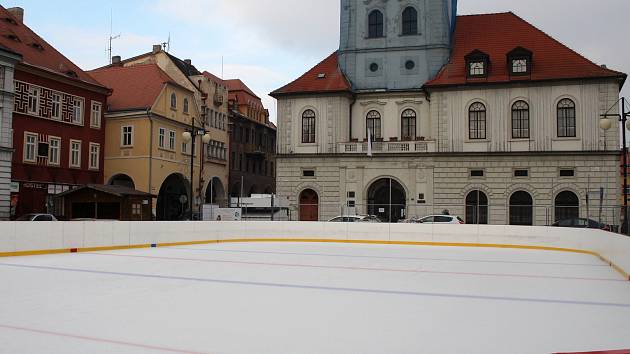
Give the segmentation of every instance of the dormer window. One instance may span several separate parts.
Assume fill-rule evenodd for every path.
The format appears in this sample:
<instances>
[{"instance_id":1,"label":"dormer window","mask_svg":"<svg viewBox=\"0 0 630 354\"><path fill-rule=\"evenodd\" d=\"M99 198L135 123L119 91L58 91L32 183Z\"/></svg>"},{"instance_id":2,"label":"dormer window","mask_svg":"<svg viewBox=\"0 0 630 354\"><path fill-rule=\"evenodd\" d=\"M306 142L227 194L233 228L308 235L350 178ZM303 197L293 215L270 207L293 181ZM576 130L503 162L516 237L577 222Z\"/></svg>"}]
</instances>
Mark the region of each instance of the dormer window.
<instances>
[{"instance_id":1,"label":"dormer window","mask_svg":"<svg viewBox=\"0 0 630 354\"><path fill-rule=\"evenodd\" d=\"M531 74L532 62L532 52L526 49L521 47L517 47L508 54L508 67L511 75L527 75Z\"/></svg>"},{"instance_id":2,"label":"dormer window","mask_svg":"<svg viewBox=\"0 0 630 354\"><path fill-rule=\"evenodd\" d=\"M478 78L487 77L488 73L489 65L489 59L488 55L476 49L465 57L466 61L466 66L467 76L470 78Z\"/></svg>"}]
</instances>

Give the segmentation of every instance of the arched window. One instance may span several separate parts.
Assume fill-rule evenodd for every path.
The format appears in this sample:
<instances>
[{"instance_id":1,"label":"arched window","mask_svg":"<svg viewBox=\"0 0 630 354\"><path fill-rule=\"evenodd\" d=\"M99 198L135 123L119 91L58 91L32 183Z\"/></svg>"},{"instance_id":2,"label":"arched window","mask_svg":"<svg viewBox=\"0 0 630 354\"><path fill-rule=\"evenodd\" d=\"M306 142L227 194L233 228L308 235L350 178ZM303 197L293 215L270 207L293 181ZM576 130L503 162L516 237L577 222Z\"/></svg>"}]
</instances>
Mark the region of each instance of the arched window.
<instances>
[{"instance_id":1,"label":"arched window","mask_svg":"<svg viewBox=\"0 0 630 354\"><path fill-rule=\"evenodd\" d=\"M555 221L558 221L579 218L579 200L578 196L574 193L570 191L563 191L556 196L554 204L555 212Z\"/></svg>"},{"instance_id":2,"label":"arched window","mask_svg":"<svg viewBox=\"0 0 630 354\"><path fill-rule=\"evenodd\" d=\"M175 93L172 93L171 96L170 100L171 108L176 108L177 106L177 98Z\"/></svg>"},{"instance_id":3,"label":"arched window","mask_svg":"<svg viewBox=\"0 0 630 354\"><path fill-rule=\"evenodd\" d=\"M510 225L524 225L529 226L533 225L533 200L530 194L524 191L518 191L513 194L510 198L509 203L509 211Z\"/></svg>"},{"instance_id":4,"label":"arched window","mask_svg":"<svg viewBox=\"0 0 630 354\"><path fill-rule=\"evenodd\" d=\"M401 134L403 140L412 140L416 138L416 112L411 109L407 109L402 112L401 119Z\"/></svg>"},{"instance_id":5,"label":"arched window","mask_svg":"<svg viewBox=\"0 0 630 354\"><path fill-rule=\"evenodd\" d=\"M381 116L379 112L373 110L367 113L366 120L366 137L372 136L373 139L378 139L382 138L381 131Z\"/></svg>"},{"instance_id":6,"label":"arched window","mask_svg":"<svg viewBox=\"0 0 630 354\"><path fill-rule=\"evenodd\" d=\"M558 137L576 137L576 113L575 104L572 100L568 99L563 99L558 103L557 110L557 125Z\"/></svg>"},{"instance_id":7,"label":"arched window","mask_svg":"<svg viewBox=\"0 0 630 354\"><path fill-rule=\"evenodd\" d=\"M512 109L512 137L515 139L525 139L530 138L530 128L529 109L529 105L524 101L518 101L513 104Z\"/></svg>"},{"instance_id":8,"label":"arched window","mask_svg":"<svg viewBox=\"0 0 630 354\"><path fill-rule=\"evenodd\" d=\"M472 140L482 139L486 139L486 109L485 105L479 102L477 102L472 104L469 108L469 138Z\"/></svg>"},{"instance_id":9,"label":"arched window","mask_svg":"<svg viewBox=\"0 0 630 354\"><path fill-rule=\"evenodd\" d=\"M402 14L402 35L413 35L418 33L418 19L417 10L412 7L406 7Z\"/></svg>"},{"instance_id":10,"label":"arched window","mask_svg":"<svg viewBox=\"0 0 630 354\"><path fill-rule=\"evenodd\" d=\"M373 10L368 17L368 38L376 38L383 37L383 33L384 33L383 29L384 25L383 16L382 12L378 10Z\"/></svg>"},{"instance_id":11,"label":"arched window","mask_svg":"<svg viewBox=\"0 0 630 354\"><path fill-rule=\"evenodd\" d=\"M188 113L189 111L189 102L187 98L184 98L183 103L183 111L184 113Z\"/></svg>"},{"instance_id":12,"label":"arched window","mask_svg":"<svg viewBox=\"0 0 630 354\"><path fill-rule=\"evenodd\" d=\"M316 116L313 110L307 109L309 110L304 111L302 115L302 143L315 143L316 135Z\"/></svg>"},{"instance_id":13,"label":"arched window","mask_svg":"<svg viewBox=\"0 0 630 354\"><path fill-rule=\"evenodd\" d=\"M478 190L474 190L469 193L466 198L466 224L488 224L488 199L485 193Z\"/></svg>"}]
</instances>

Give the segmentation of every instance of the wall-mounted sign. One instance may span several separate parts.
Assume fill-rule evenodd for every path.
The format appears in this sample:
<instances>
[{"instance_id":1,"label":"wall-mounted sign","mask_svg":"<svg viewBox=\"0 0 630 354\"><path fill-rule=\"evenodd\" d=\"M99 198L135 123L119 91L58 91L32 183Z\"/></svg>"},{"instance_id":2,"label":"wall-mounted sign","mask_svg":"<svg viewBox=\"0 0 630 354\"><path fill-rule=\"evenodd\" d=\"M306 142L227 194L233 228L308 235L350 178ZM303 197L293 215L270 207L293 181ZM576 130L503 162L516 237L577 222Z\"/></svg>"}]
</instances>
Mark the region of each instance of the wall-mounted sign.
<instances>
[{"instance_id":1,"label":"wall-mounted sign","mask_svg":"<svg viewBox=\"0 0 630 354\"><path fill-rule=\"evenodd\" d=\"M43 190L49 191L48 190L48 185L46 184L40 183L22 182L21 184L21 188L24 189Z\"/></svg>"},{"instance_id":2,"label":"wall-mounted sign","mask_svg":"<svg viewBox=\"0 0 630 354\"><path fill-rule=\"evenodd\" d=\"M19 193L20 189L20 183L18 182L11 182L10 185L10 193Z\"/></svg>"}]
</instances>

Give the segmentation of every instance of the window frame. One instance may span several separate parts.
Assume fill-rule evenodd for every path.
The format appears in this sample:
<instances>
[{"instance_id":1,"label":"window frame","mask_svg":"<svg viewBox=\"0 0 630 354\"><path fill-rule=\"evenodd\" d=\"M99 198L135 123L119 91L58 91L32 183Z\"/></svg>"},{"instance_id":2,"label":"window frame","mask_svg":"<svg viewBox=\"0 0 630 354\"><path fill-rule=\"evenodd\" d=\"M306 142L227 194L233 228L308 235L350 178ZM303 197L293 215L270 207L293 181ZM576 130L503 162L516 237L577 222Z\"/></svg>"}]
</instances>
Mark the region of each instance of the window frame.
<instances>
[{"instance_id":1,"label":"window frame","mask_svg":"<svg viewBox=\"0 0 630 354\"><path fill-rule=\"evenodd\" d=\"M557 123L557 138L577 138L577 111L575 102L569 98L563 98L558 101L556 106L557 110L556 125ZM561 126L561 121L565 122ZM569 124L572 120L572 126ZM562 106L564 102L565 106ZM572 136L571 133L571 128L572 130ZM562 128L564 132L561 131Z\"/></svg>"},{"instance_id":2,"label":"window frame","mask_svg":"<svg viewBox=\"0 0 630 354\"><path fill-rule=\"evenodd\" d=\"M100 144L91 142L89 144L89 157L88 168L91 170L96 170L96 171L100 170ZM96 158L94 161L94 153L96 153ZM94 149L92 148L96 148L96 152L92 150Z\"/></svg>"},{"instance_id":3,"label":"window frame","mask_svg":"<svg viewBox=\"0 0 630 354\"><path fill-rule=\"evenodd\" d=\"M377 138L378 139L382 139L382 116L380 112L376 110L369 110L365 117L366 126L365 133L366 139L369 139L368 129L372 128L372 135L375 142ZM377 130L378 127L378 132Z\"/></svg>"},{"instance_id":4,"label":"window frame","mask_svg":"<svg viewBox=\"0 0 630 354\"><path fill-rule=\"evenodd\" d=\"M385 17L383 11L379 9L372 9L368 14L368 33L367 38L371 39L380 38L385 38ZM372 16L376 16L373 18Z\"/></svg>"},{"instance_id":5,"label":"window frame","mask_svg":"<svg viewBox=\"0 0 630 354\"><path fill-rule=\"evenodd\" d=\"M164 128L160 127L158 130L158 147L162 149L165 149L166 145L166 128Z\"/></svg>"},{"instance_id":6,"label":"window frame","mask_svg":"<svg viewBox=\"0 0 630 354\"><path fill-rule=\"evenodd\" d=\"M176 151L176 146L177 142L176 135L176 131L172 130L168 130L168 147L167 149L171 151Z\"/></svg>"},{"instance_id":7,"label":"window frame","mask_svg":"<svg viewBox=\"0 0 630 354\"><path fill-rule=\"evenodd\" d=\"M316 129L317 125L316 118L317 120L317 115L313 109L307 109L302 112L302 144L315 144L317 138Z\"/></svg>"},{"instance_id":8,"label":"window frame","mask_svg":"<svg viewBox=\"0 0 630 354\"><path fill-rule=\"evenodd\" d=\"M186 96L183 100L183 113L185 114L189 114L189 101L187 97Z\"/></svg>"},{"instance_id":9,"label":"window frame","mask_svg":"<svg viewBox=\"0 0 630 354\"><path fill-rule=\"evenodd\" d=\"M61 93L53 91L51 95L51 119L56 120L62 120L63 102L63 96ZM59 98L56 101L55 98ZM54 108L56 107L57 109Z\"/></svg>"},{"instance_id":10,"label":"window frame","mask_svg":"<svg viewBox=\"0 0 630 354\"><path fill-rule=\"evenodd\" d=\"M475 101L468 108L468 139L478 141L483 140L487 140L487 108L485 104L479 101ZM483 126L483 129L480 127Z\"/></svg>"},{"instance_id":11,"label":"window frame","mask_svg":"<svg viewBox=\"0 0 630 354\"><path fill-rule=\"evenodd\" d=\"M102 103L97 101L91 101L91 105L90 126L92 128L99 129L101 128L102 118Z\"/></svg>"},{"instance_id":12,"label":"window frame","mask_svg":"<svg viewBox=\"0 0 630 354\"><path fill-rule=\"evenodd\" d=\"M82 163L81 159L82 141L80 140L74 139L70 139L69 158L69 167L72 168L81 168L81 163ZM75 164L73 160L73 153L76 151L77 153L77 159L78 163ZM74 143L78 144L78 150L74 149Z\"/></svg>"},{"instance_id":13,"label":"window frame","mask_svg":"<svg viewBox=\"0 0 630 354\"><path fill-rule=\"evenodd\" d=\"M128 148L133 147L134 141L134 136L133 132L134 130L134 126L132 125L124 125L122 126L121 127L121 144L120 146L124 148ZM129 139L129 144L126 144L126 140L125 138L128 133ZM125 131L126 128L129 128L130 131L128 132Z\"/></svg>"},{"instance_id":14,"label":"window frame","mask_svg":"<svg viewBox=\"0 0 630 354\"><path fill-rule=\"evenodd\" d=\"M29 87L28 96L28 105L27 110L28 114L39 116L41 89L39 86L32 85ZM31 109L32 105L31 106L32 100L31 102L32 98L35 106L34 109L35 110Z\"/></svg>"},{"instance_id":15,"label":"window frame","mask_svg":"<svg viewBox=\"0 0 630 354\"><path fill-rule=\"evenodd\" d=\"M48 162L47 162L49 166L60 166L61 162L62 141L61 137L51 136L48 137L49 147ZM52 159L53 154L53 150L56 150L56 161ZM58 142L58 145L55 147L53 147L53 141Z\"/></svg>"},{"instance_id":16,"label":"window frame","mask_svg":"<svg viewBox=\"0 0 630 354\"><path fill-rule=\"evenodd\" d=\"M402 111L401 116L401 140L407 141L411 140L415 140L417 137L417 113L414 109L408 108ZM404 115L409 112L413 113L413 116L409 115Z\"/></svg>"},{"instance_id":17,"label":"window frame","mask_svg":"<svg viewBox=\"0 0 630 354\"><path fill-rule=\"evenodd\" d=\"M419 33L419 12L415 7L411 6L406 6L401 14L401 18L402 28L401 35L405 36L416 35ZM408 12L413 12L410 16ZM407 17L411 16L411 18Z\"/></svg>"},{"instance_id":18,"label":"window frame","mask_svg":"<svg viewBox=\"0 0 630 354\"><path fill-rule=\"evenodd\" d=\"M39 134L31 132L24 132L23 151L23 162L30 163L37 163L37 148L39 140ZM29 146L32 146L32 158L28 158L29 150ZM30 137L34 138L32 145L29 143L28 138Z\"/></svg>"},{"instance_id":19,"label":"window frame","mask_svg":"<svg viewBox=\"0 0 630 354\"><path fill-rule=\"evenodd\" d=\"M85 102L84 98L75 96L73 98L73 112L72 116L71 123L78 125L83 125L84 121L84 112Z\"/></svg>"},{"instance_id":20,"label":"window frame","mask_svg":"<svg viewBox=\"0 0 630 354\"><path fill-rule=\"evenodd\" d=\"M172 92L170 96L170 107L171 109L176 110L177 108L177 96L175 92Z\"/></svg>"},{"instance_id":21,"label":"window frame","mask_svg":"<svg viewBox=\"0 0 630 354\"><path fill-rule=\"evenodd\" d=\"M511 109L511 121L512 139L517 139L521 140L526 139L531 139L531 121L530 116L531 108L528 102L524 100L517 100L512 104ZM521 107L516 107L520 104L525 104ZM522 133L526 131L526 134Z\"/></svg>"}]
</instances>

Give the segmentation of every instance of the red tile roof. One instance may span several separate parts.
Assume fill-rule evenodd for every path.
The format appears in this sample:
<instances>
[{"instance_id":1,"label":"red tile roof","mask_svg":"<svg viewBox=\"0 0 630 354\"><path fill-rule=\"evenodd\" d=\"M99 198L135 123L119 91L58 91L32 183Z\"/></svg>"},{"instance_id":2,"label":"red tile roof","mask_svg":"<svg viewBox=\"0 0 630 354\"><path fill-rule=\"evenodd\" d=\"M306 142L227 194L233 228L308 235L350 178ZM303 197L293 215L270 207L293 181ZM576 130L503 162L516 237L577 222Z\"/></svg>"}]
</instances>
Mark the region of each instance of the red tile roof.
<instances>
[{"instance_id":1,"label":"red tile roof","mask_svg":"<svg viewBox=\"0 0 630 354\"><path fill-rule=\"evenodd\" d=\"M458 15L451 58L434 79L428 82L425 86L430 87L471 84L504 83L512 81L532 80L533 81L594 78L618 78L624 81L626 74L604 68L594 63L562 44L545 33L513 13L504 13L462 16ZM518 47L522 47L532 52L532 69L531 76L511 78L508 71L507 54ZM488 78L472 79L467 78L465 56L476 50L489 55L490 64Z\"/></svg>"},{"instance_id":2,"label":"red tile roof","mask_svg":"<svg viewBox=\"0 0 630 354\"><path fill-rule=\"evenodd\" d=\"M338 53L335 52L314 67L296 80L270 94L271 96L275 97L283 95L301 93L313 93L336 92L351 91L351 85L339 67L338 62Z\"/></svg>"},{"instance_id":3,"label":"red tile roof","mask_svg":"<svg viewBox=\"0 0 630 354\"><path fill-rule=\"evenodd\" d=\"M95 85L101 86L101 84L59 52L8 11L2 6L0 6L0 45L7 48L23 56L23 63L57 73L72 79L77 79Z\"/></svg>"},{"instance_id":4,"label":"red tile roof","mask_svg":"<svg viewBox=\"0 0 630 354\"><path fill-rule=\"evenodd\" d=\"M207 71L205 71L201 74L203 75L208 79L212 81L216 82L222 85L225 85L224 81L213 74Z\"/></svg>"},{"instance_id":5,"label":"red tile roof","mask_svg":"<svg viewBox=\"0 0 630 354\"><path fill-rule=\"evenodd\" d=\"M144 109L148 109L152 107L165 85L170 84L181 87L155 64L145 64L127 67L108 67L94 70L89 73L99 81L113 89L113 93L108 100L109 110L114 111Z\"/></svg>"},{"instance_id":6,"label":"red tile roof","mask_svg":"<svg viewBox=\"0 0 630 354\"><path fill-rule=\"evenodd\" d=\"M224 82L230 93L235 92L241 91L246 93L256 99L260 99L246 84L239 79L230 79L228 80L224 80Z\"/></svg>"}]
</instances>

